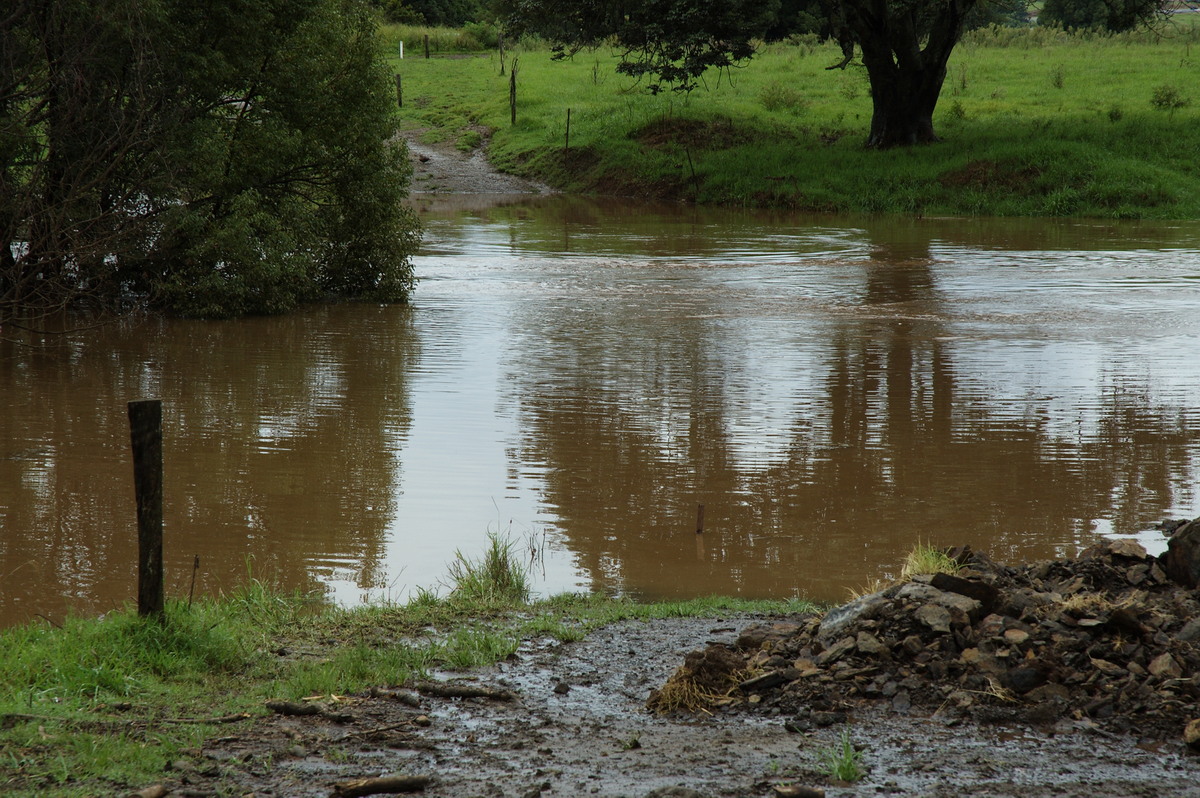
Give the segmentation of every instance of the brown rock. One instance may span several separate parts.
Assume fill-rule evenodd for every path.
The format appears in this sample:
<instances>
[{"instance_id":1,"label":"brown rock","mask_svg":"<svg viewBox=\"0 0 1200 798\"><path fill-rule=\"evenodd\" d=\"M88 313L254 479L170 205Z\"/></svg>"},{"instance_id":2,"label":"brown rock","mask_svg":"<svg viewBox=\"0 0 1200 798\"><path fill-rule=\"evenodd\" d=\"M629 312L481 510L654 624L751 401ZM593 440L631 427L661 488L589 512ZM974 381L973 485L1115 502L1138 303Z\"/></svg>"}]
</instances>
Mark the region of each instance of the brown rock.
<instances>
[{"instance_id":1,"label":"brown rock","mask_svg":"<svg viewBox=\"0 0 1200 798\"><path fill-rule=\"evenodd\" d=\"M1099 658L1090 658L1090 662L1095 669L1106 676L1121 676L1127 673L1126 669L1110 661Z\"/></svg>"},{"instance_id":2,"label":"brown rock","mask_svg":"<svg viewBox=\"0 0 1200 798\"><path fill-rule=\"evenodd\" d=\"M1193 719L1186 726L1183 736L1185 743L1194 750L1200 751L1200 719Z\"/></svg>"},{"instance_id":3,"label":"brown rock","mask_svg":"<svg viewBox=\"0 0 1200 798\"><path fill-rule=\"evenodd\" d=\"M874 635L864 631L860 631L856 638L856 646L859 652L871 656L877 656L890 650Z\"/></svg>"},{"instance_id":4,"label":"brown rock","mask_svg":"<svg viewBox=\"0 0 1200 798\"><path fill-rule=\"evenodd\" d=\"M1030 639L1030 634L1022 629L1018 628L1014 628L1005 630L1003 637L1010 644L1020 645L1026 642Z\"/></svg>"},{"instance_id":5,"label":"brown rock","mask_svg":"<svg viewBox=\"0 0 1200 798\"><path fill-rule=\"evenodd\" d=\"M855 638L847 636L839 640L815 657L815 664L822 667L830 665L855 650L856 646Z\"/></svg>"},{"instance_id":6,"label":"brown rock","mask_svg":"<svg viewBox=\"0 0 1200 798\"><path fill-rule=\"evenodd\" d=\"M1170 678L1180 678L1182 675L1182 670L1170 653L1163 653L1151 661L1147 667L1147 669L1152 676Z\"/></svg>"}]
</instances>

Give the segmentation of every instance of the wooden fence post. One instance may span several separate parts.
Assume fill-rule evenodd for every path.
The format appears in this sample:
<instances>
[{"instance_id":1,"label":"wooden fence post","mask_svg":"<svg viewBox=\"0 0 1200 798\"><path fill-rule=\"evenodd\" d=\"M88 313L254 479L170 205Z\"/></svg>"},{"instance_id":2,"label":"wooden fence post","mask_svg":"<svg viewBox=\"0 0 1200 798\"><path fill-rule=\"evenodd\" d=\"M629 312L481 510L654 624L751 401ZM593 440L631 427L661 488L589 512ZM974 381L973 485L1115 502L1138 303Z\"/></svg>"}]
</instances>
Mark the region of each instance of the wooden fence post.
<instances>
[{"instance_id":1,"label":"wooden fence post","mask_svg":"<svg viewBox=\"0 0 1200 798\"><path fill-rule=\"evenodd\" d=\"M571 121L571 109L568 107L566 119L565 145L564 149L569 150L570 131Z\"/></svg>"},{"instance_id":2,"label":"wooden fence post","mask_svg":"<svg viewBox=\"0 0 1200 798\"><path fill-rule=\"evenodd\" d=\"M138 580L138 616L162 616L164 611L163 564L163 496L162 423L161 400L143 400L128 402L128 411L133 458L135 491L137 506L139 563Z\"/></svg>"},{"instance_id":3,"label":"wooden fence post","mask_svg":"<svg viewBox=\"0 0 1200 798\"><path fill-rule=\"evenodd\" d=\"M509 91L511 124L515 126L517 117L517 104L516 100L517 86L517 78L519 58L514 57L511 67L510 72Z\"/></svg>"},{"instance_id":4,"label":"wooden fence post","mask_svg":"<svg viewBox=\"0 0 1200 798\"><path fill-rule=\"evenodd\" d=\"M503 35L498 35L498 45L500 64L500 76L505 76L505 52Z\"/></svg>"},{"instance_id":5,"label":"wooden fence post","mask_svg":"<svg viewBox=\"0 0 1200 798\"><path fill-rule=\"evenodd\" d=\"M398 73L394 75L398 107L403 109L403 99L402 78L401 74Z\"/></svg>"},{"instance_id":6,"label":"wooden fence post","mask_svg":"<svg viewBox=\"0 0 1200 798\"><path fill-rule=\"evenodd\" d=\"M425 33L424 38L424 53L425 59L430 59L429 40L429 35Z\"/></svg>"}]
</instances>

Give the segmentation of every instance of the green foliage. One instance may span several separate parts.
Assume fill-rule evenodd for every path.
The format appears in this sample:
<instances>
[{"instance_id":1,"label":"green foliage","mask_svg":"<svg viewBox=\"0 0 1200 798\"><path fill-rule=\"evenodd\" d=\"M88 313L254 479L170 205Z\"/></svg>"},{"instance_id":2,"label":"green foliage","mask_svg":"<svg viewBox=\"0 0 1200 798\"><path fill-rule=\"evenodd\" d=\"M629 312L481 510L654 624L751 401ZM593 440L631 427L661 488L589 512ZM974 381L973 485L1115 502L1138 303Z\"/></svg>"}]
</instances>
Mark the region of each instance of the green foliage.
<instances>
[{"instance_id":1,"label":"green foliage","mask_svg":"<svg viewBox=\"0 0 1200 798\"><path fill-rule=\"evenodd\" d=\"M1152 22L1156 16L1163 14L1166 7L1164 0L1045 0L1039 19L1041 25L1056 25L1068 30L1081 29L1090 29L1121 32Z\"/></svg>"},{"instance_id":2,"label":"green foliage","mask_svg":"<svg viewBox=\"0 0 1200 798\"><path fill-rule=\"evenodd\" d=\"M843 730L836 745L830 748L822 749L819 753L821 770L832 779L843 782L852 783L859 781L867 774L863 764L863 753L856 749L851 739L849 730Z\"/></svg>"},{"instance_id":3,"label":"green foliage","mask_svg":"<svg viewBox=\"0 0 1200 798\"><path fill-rule=\"evenodd\" d=\"M395 144L394 86L378 49L373 16L359 0L164 2L55 0L18 6L0 31L12 78L0 87L0 239L0 270L0 316L56 309L83 297L116 308L138 299L174 313L203 316L282 312L302 302L330 297L404 300L414 283L409 258L417 243L416 219L401 205L411 170L403 147ZM73 74L70 92L57 82Z\"/></svg>"},{"instance_id":4,"label":"green foliage","mask_svg":"<svg viewBox=\"0 0 1200 798\"><path fill-rule=\"evenodd\" d=\"M727 0L717 3L694 0L648 0L627 6L620 3L580 3L575 0L498 0L498 7L506 29L519 37L533 33L557 44L557 57L564 57L586 47L594 47L611 40L625 51L616 71L646 82L649 92L658 93L665 85L683 93L694 89L703 75L710 69L722 70L749 59L754 50L753 39L763 36L774 19L779 0Z\"/></svg>"}]
</instances>

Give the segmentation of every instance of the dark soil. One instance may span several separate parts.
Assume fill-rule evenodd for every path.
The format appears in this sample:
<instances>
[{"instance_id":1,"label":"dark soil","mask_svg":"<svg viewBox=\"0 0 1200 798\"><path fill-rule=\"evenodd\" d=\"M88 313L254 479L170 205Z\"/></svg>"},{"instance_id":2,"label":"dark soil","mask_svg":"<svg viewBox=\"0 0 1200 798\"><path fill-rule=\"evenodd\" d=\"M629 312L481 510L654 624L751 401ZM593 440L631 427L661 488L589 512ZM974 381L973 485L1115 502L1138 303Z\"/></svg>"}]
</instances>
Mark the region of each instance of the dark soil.
<instances>
[{"instance_id":1,"label":"dark soil","mask_svg":"<svg viewBox=\"0 0 1200 798\"><path fill-rule=\"evenodd\" d=\"M1192 643L1178 640L1198 625L1179 615L1196 593L1161 579L1133 543L1101 547L1080 560L1007 568L973 555L955 588L973 580L998 587L993 606L973 620L966 603L939 604L930 580L895 587L819 617L734 617L618 623L575 643L533 641L495 668L418 685L309 702L319 714L265 716L208 744L175 767L163 784L178 795L333 795L337 785L358 779L397 775L427 776L429 796L770 796L786 784L821 790L827 795L1161 797L1200 798L1200 758L1182 739L1183 728L1196 711ZM651 713L646 700L660 701L672 683L706 674L713 679L706 705L695 712ZM822 769L822 757L845 733L860 751L867 775L855 784L835 783ZM1033 599L1014 617L1011 595L1029 596L1069 587L1076 600L1059 595L1057 614ZM1041 653L1010 664L1002 651L1027 647ZM925 609L929 605L965 608L963 617ZM478 692L478 697L446 697L446 687ZM1019 667L1038 672L1023 683L1011 674ZM1099 644L1106 647L1105 665L1093 666ZM1161 659L1164 646L1181 673Z\"/></svg>"}]
</instances>

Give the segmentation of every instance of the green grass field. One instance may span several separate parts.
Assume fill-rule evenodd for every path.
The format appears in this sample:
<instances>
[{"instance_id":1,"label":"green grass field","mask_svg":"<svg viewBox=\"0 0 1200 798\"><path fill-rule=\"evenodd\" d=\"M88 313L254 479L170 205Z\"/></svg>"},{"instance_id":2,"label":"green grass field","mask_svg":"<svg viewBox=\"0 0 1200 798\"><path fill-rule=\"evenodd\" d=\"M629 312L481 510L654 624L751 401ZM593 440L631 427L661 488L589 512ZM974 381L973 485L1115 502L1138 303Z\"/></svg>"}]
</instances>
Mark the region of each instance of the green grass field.
<instances>
[{"instance_id":1,"label":"green grass field","mask_svg":"<svg viewBox=\"0 0 1200 798\"><path fill-rule=\"evenodd\" d=\"M838 212L1182 219L1200 217L1200 92L1193 79L1200 61L1200 27L1190 19L1159 32L1097 37L1044 29L995 29L969 34L955 52L935 118L940 144L880 152L863 148L872 107L865 70L855 65L842 72L824 68L838 60L837 48L810 40L764 46L747 66L708 76L704 87L687 96L667 92L654 97L616 71L617 57L606 49L554 63L547 48L512 48L506 52L504 76L497 51L426 58L412 48L391 64L403 78L405 124L423 128L430 139L454 140L466 150L490 135L490 158L500 169L542 180L566 191L671 198L700 202ZM513 62L517 62L517 122L510 122L509 89Z\"/></svg>"}]
</instances>

